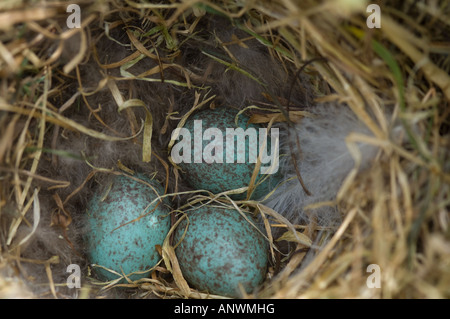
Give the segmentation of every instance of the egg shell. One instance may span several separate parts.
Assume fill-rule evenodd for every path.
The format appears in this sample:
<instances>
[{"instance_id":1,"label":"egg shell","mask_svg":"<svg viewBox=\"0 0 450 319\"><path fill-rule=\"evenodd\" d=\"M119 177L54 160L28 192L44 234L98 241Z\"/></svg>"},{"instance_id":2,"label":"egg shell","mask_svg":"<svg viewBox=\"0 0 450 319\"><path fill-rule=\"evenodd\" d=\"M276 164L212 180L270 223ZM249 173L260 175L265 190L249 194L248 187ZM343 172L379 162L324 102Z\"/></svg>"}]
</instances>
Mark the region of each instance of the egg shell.
<instances>
[{"instance_id":1,"label":"egg shell","mask_svg":"<svg viewBox=\"0 0 450 319\"><path fill-rule=\"evenodd\" d=\"M183 219L177 227L174 234L174 244L182 240L175 250L182 273L186 280L200 291L232 297L239 297L239 285L240 283L247 293L251 292L263 282L266 273L268 260L268 245L266 240L258 230L253 226L236 210L210 206L202 206L195 210L188 212L187 218ZM184 238L182 238L188 224L188 227Z\"/></svg>"},{"instance_id":2,"label":"egg shell","mask_svg":"<svg viewBox=\"0 0 450 319\"><path fill-rule=\"evenodd\" d=\"M183 127L188 129L192 137L191 146L191 161L188 163L183 161L177 165L182 169L184 177L189 185L195 189L202 189L207 190L215 194L230 190L236 189L249 186L253 172L255 167L255 163L249 163L249 139L246 137L245 148L245 163L237 163L238 153L243 145L237 145L237 137L234 137L235 144L234 151L234 161L230 163L226 161L226 129L239 127L245 130L252 128L256 129L258 141L261 137L258 129L263 127L259 124L249 123L250 118L244 114L240 114L236 125L235 118L238 113L238 111L230 107L220 107L215 109L206 109L198 112L189 117ZM210 128L217 128L223 133L223 163L206 163L203 158L201 163L195 163L195 153L194 140L195 131L194 120L202 120L202 138L205 131ZM267 176L267 179L259 185L253 192L251 199L259 199L269 193L281 180L281 174L277 172L268 176L260 173L257 175L256 182ZM231 198L238 200L246 199L247 193L245 193L232 195ZM211 141L208 140L202 140L202 152ZM267 144L266 149L271 151L271 138L267 138Z\"/></svg>"},{"instance_id":3,"label":"egg shell","mask_svg":"<svg viewBox=\"0 0 450 319\"><path fill-rule=\"evenodd\" d=\"M136 177L152 185L154 189L127 176L120 175L114 177L112 181L96 192L90 200L87 207L87 223L89 228L86 237L88 256L91 263L97 264L120 273L128 274L133 272L147 270L155 266L161 258L154 246L162 244L170 228L169 210L163 201L156 200L154 204L148 205L157 198L156 192L161 195L165 192L158 182L140 175ZM102 279L111 280L116 279L117 275L98 267L96 270ZM133 274L128 278L135 280L148 276L148 272L144 274ZM140 219L132 221L143 215Z\"/></svg>"}]
</instances>

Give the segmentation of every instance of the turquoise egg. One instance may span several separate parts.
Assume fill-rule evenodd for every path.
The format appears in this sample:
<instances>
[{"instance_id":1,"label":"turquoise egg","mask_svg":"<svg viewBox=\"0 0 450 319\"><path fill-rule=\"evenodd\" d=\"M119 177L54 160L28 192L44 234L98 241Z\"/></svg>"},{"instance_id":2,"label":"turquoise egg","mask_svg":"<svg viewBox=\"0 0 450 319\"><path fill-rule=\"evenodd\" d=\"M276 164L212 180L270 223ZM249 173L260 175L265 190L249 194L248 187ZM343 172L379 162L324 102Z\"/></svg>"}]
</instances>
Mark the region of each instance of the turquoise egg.
<instances>
[{"instance_id":1,"label":"turquoise egg","mask_svg":"<svg viewBox=\"0 0 450 319\"><path fill-rule=\"evenodd\" d=\"M268 260L268 245L266 240L259 231L252 226L237 210L211 206L202 206L196 210L187 212L188 222L185 217L177 227L174 234L174 245L182 240L175 250L182 273L186 280L200 291L232 297L239 297L239 285L241 284L247 293L251 292L263 282L266 273ZM182 239L187 226L188 227L184 238Z\"/></svg>"},{"instance_id":2,"label":"turquoise egg","mask_svg":"<svg viewBox=\"0 0 450 319\"><path fill-rule=\"evenodd\" d=\"M266 130L261 125L249 123L250 117L240 113L236 126L235 118L239 111L228 107L221 107L216 109L205 109L194 114L188 118L171 151L172 160L182 169L186 182L195 189L204 189L216 194L226 191L249 186L256 163L256 159L260 152L260 143L266 141L265 162L261 166L268 169L276 159L278 163L278 143L272 143L272 135L261 134L260 129ZM254 191L251 198L259 199L269 193L281 180L281 175L278 171L278 165L273 170L264 172L260 170L255 181L260 182L266 178ZM230 197L237 200L245 199L247 194L245 192Z\"/></svg>"},{"instance_id":3,"label":"turquoise egg","mask_svg":"<svg viewBox=\"0 0 450 319\"><path fill-rule=\"evenodd\" d=\"M93 195L87 206L87 217L88 231L86 237L88 258L90 262L127 275L133 272L145 271L155 266L161 258L154 246L162 244L170 228L169 210L163 201L157 200L151 205L152 201L165 192L158 182L140 175L136 177L152 185L152 187L124 175L116 176ZM98 267L95 269L102 279L111 280L116 279L117 275ZM148 276L148 272L143 274L133 274L128 278L135 280Z\"/></svg>"}]
</instances>

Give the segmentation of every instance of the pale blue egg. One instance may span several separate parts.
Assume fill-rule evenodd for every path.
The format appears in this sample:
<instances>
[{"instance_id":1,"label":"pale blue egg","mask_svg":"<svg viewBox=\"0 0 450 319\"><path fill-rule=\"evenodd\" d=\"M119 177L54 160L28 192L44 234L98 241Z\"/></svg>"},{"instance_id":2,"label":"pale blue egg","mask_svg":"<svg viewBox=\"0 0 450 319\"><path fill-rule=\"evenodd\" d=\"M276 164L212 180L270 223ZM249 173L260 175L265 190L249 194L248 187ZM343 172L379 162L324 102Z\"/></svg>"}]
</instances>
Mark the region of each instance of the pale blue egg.
<instances>
[{"instance_id":1,"label":"pale blue egg","mask_svg":"<svg viewBox=\"0 0 450 319\"><path fill-rule=\"evenodd\" d=\"M184 178L188 184L195 189L202 189L207 190L215 194L231 190L249 186L261 148L265 141L265 147L262 168L256 178L257 187L253 192L251 199L261 199L272 191L281 180L281 175L278 170L279 151L274 132L275 128L268 131L259 124L249 123L250 118L244 114L240 114L236 125L235 121L238 111L230 107L221 107L213 110L207 109L197 112L188 118L178 138L171 151L172 160L182 169ZM232 195L232 199L245 199L247 193Z\"/></svg>"},{"instance_id":2,"label":"pale blue egg","mask_svg":"<svg viewBox=\"0 0 450 319\"><path fill-rule=\"evenodd\" d=\"M157 199L158 195L163 195L164 191L162 187L157 181L148 179L140 174L137 178L149 183L152 187L125 175L116 176L93 195L87 206L87 217L88 231L86 235L87 250L90 263L97 264L122 274L144 271L154 267L161 258L154 245L162 245L165 238L170 228L170 221L169 210L164 202ZM111 280L116 279L117 275L100 268L96 268L96 272L104 279ZM144 274L135 274L129 277L132 281L148 276L148 272Z\"/></svg>"},{"instance_id":3,"label":"pale blue egg","mask_svg":"<svg viewBox=\"0 0 450 319\"><path fill-rule=\"evenodd\" d=\"M203 206L193 211L189 211L187 215L188 219L182 220L175 231L174 238L174 245L182 239L175 251L184 277L189 283L200 291L233 297L239 297L239 285L241 285L248 294L262 283L265 277L268 263L268 243L261 233L252 225L236 210L210 206ZM187 232L182 240L184 233L187 226Z\"/></svg>"}]
</instances>

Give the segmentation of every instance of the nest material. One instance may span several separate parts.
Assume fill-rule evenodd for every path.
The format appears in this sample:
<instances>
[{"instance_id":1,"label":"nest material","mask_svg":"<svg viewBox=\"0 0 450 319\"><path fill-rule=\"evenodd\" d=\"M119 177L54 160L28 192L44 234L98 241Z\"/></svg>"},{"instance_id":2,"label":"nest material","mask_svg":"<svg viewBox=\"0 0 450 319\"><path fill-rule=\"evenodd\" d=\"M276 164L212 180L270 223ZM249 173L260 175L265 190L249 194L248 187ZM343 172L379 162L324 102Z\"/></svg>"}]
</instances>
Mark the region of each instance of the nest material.
<instances>
[{"instance_id":1,"label":"nest material","mask_svg":"<svg viewBox=\"0 0 450 319\"><path fill-rule=\"evenodd\" d=\"M450 159L449 148L450 54L450 5L444 1L381 1L381 29L369 29L366 23L368 3L347 1L305 1L298 5L289 1L207 2L188 1L159 4L105 1L90 4L80 1L82 16L80 29L67 29L67 3L22 1L0 4L0 239L0 296L64 297L77 295L74 290L64 289L67 264L78 263L86 274L90 269L77 248L83 240L76 234L83 226L79 211L95 182L101 183L103 174L141 170L154 171L169 193L184 191L183 184L167 159L167 146L171 131L185 115L197 107L226 103L242 108L252 104L271 113L255 112L254 121L282 120L295 119L300 109L317 102L345 103L374 136L366 141L380 147L378 157L366 171L348 176L332 204L338 207L342 222L311 260L305 261L306 252L323 232L313 221L299 226L298 237L286 234L281 239L296 246L297 251L275 265L257 296L280 298L450 298L450 231L449 227ZM183 280L171 245L163 247L164 261L147 280L125 285L140 297L152 294L162 297L221 298L196 291ZM386 110L403 126L407 143L401 144L391 136ZM379 266L380 288L373 288L370 283L371 264ZM81 296L96 296L96 285L88 282L81 290ZM303 70L299 84L296 73L307 61L317 59ZM105 159L95 154L103 154L126 154ZM207 27L224 30L219 34L208 33ZM361 137L350 136L349 142L360 142ZM320 97L312 102L310 91ZM248 46L254 49L251 55L246 54ZM269 58L271 67L261 64Z\"/></svg>"}]
</instances>

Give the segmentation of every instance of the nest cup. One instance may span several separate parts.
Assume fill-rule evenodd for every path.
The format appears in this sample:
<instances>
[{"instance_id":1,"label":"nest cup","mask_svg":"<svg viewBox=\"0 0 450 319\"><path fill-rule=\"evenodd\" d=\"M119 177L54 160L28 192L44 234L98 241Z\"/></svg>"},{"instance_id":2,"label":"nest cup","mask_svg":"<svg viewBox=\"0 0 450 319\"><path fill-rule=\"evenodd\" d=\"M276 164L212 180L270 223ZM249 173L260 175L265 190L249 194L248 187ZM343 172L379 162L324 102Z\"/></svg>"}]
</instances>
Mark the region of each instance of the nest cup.
<instances>
[{"instance_id":1,"label":"nest cup","mask_svg":"<svg viewBox=\"0 0 450 319\"><path fill-rule=\"evenodd\" d=\"M93 298L104 296L126 298L226 298L193 288L187 283L179 266L172 237L183 213L199 203L221 203L258 219L265 231L270 262L263 284L252 292L243 292L239 297L313 298L450 298L450 236L449 219L450 167L449 108L450 93L449 4L443 1L405 3L401 1L379 2L376 6L364 1L250 2L220 1L147 3L104 1L63 3L23 1L0 3L0 297ZM235 193L245 194L247 188L215 194L192 188L179 168L171 160L171 133L191 116L206 108L231 107L249 116L251 123L280 128L280 172L285 178L265 200L232 199ZM161 246L155 247L162 258L145 278L98 281L86 253L86 206L97 187L107 185L112 176L142 174L164 186L162 197L170 203L171 229Z\"/></svg>"}]
</instances>

